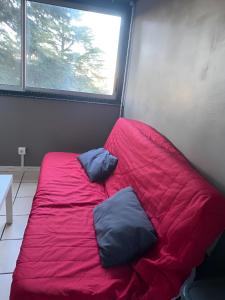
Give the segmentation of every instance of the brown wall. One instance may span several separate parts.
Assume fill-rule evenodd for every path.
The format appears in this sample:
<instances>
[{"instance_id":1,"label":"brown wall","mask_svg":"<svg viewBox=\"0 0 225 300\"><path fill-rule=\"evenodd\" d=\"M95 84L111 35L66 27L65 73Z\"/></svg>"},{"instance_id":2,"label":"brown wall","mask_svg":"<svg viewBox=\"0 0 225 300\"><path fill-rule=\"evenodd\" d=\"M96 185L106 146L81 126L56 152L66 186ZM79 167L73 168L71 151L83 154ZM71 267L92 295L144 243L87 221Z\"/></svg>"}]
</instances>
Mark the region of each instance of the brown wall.
<instances>
[{"instance_id":1,"label":"brown wall","mask_svg":"<svg viewBox=\"0 0 225 300\"><path fill-rule=\"evenodd\" d=\"M141 120L151 124L170 139L186 156L190 161L219 187L225 191L225 0L140 0L137 5L132 45L127 92L125 106L125 116Z\"/></svg>"},{"instance_id":2,"label":"brown wall","mask_svg":"<svg viewBox=\"0 0 225 300\"><path fill-rule=\"evenodd\" d=\"M16 166L20 164L20 159L17 153L17 146L27 146L27 154L25 158L25 165L36 166L40 165L43 156L46 152L53 151L62 151L79 152L103 145L116 120L119 115L119 106L83 103L65 101L45 100L37 100L0 96L0 165Z\"/></svg>"}]
</instances>

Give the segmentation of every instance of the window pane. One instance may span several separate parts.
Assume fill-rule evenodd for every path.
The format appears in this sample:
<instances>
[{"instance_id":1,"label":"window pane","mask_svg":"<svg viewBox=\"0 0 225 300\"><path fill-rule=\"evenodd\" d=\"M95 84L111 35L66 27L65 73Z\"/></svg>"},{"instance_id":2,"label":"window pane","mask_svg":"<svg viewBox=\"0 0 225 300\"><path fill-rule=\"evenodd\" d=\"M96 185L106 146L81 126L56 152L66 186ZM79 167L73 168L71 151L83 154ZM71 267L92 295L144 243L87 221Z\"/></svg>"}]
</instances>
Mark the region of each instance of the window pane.
<instances>
[{"instance_id":1,"label":"window pane","mask_svg":"<svg viewBox=\"0 0 225 300\"><path fill-rule=\"evenodd\" d=\"M1 0L0 3L0 84L7 85L21 85L21 4L19 0Z\"/></svg>"},{"instance_id":2,"label":"window pane","mask_svg":"<svg viewBox=\"0 0 225 300\"><path fill-rule=\"evenodd\" d=\"M121 17L110 15L40 3L27 1L27 85L31 87L73 91L111 95L113 94L120 29Z\"/></svg>"}]
</instances>

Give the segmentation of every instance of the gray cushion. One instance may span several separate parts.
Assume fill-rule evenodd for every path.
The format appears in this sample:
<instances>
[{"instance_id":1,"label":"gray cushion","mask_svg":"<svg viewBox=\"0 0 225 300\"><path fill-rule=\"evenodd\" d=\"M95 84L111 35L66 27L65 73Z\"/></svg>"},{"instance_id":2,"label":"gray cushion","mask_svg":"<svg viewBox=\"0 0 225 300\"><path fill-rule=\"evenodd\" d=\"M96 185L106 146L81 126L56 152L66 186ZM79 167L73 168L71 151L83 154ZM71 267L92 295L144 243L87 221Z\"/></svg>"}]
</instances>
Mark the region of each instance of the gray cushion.
<instances>
[{"instance_id":1,"label":"gray cushion","mask_svg":"<svg viewBox=\"0 0 225 300\"><path fill-rule=\"evenodd\" d=\"M94 182L95 181L100 182L106 179L114 170L117 164L117 158L109 153L108 151L103 148L97 148L99 149L94 149L89 151L82 154L77 157L80 162L85 170L90 180L90 181Z\"/></svg>"},{"instance_id":2,"label":"gray cushion","mask_svg":"<svg viewBox=\"0 0 225 300\"><path fill-rule=\"evenodd\" d=\"M150 248L154 246L157 240L156 234L152 224L142 207L135 193L131 187L124 188L111 197L94 208L94 223L101 262L104 267L109 267L127 263L145 254Z\"/></svg>"}]
</instances>

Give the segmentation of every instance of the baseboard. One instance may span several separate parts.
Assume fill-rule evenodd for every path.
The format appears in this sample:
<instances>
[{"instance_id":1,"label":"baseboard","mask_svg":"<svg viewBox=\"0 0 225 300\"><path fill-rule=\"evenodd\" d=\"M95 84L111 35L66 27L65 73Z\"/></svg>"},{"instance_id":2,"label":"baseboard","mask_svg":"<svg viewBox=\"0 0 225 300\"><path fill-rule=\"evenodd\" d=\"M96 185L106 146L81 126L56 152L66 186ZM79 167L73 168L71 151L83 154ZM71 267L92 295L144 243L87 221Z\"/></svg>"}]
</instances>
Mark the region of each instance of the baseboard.
<instances>
[{"instance_id":1,"label":"baseboard","mask_svg":"<svg viewBox=\"0 0 225 300\"><path fill-rule=\"evenodd\" d=\"M17 166L0 166L0 172L4 172L5 171L9 172L10 171L14 172L19 171L39 171L40 169L40 167L38 166L27 166L23 167Z\"/></svg>"}]
</instances>

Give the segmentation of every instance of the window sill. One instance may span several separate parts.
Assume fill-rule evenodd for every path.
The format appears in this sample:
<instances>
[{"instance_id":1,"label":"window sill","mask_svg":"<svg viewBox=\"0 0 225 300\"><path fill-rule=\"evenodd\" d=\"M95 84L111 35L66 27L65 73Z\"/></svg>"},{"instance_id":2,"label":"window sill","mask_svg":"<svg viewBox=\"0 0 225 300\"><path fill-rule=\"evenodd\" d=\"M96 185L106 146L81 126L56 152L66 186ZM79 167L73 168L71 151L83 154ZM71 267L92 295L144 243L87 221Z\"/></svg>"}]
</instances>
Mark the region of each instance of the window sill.
<instances>
[{"instance_id":1,"label":"window sill","mask_svg":"<svg viewBox=\"0 0 225 300\"><path fill-rule=\"evenodd\" d=\"M108 99L101 96L101 98L96 95L96 97L92 95L90 97L85 95L75 95L63 94L51 93L32 91L25 91L5 90L0 90L0 97L3 96L18 97L35 99L40 100L47 100L64 101L79 102L90 103L103 104L114 105L119 106L121 102L120 99Z\"/></svg>"}]
</instances>

